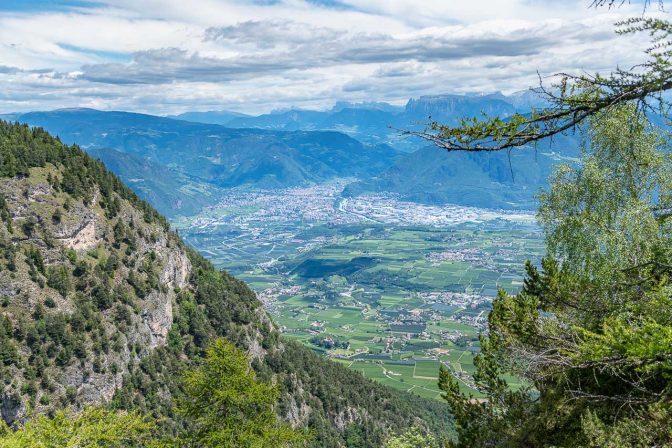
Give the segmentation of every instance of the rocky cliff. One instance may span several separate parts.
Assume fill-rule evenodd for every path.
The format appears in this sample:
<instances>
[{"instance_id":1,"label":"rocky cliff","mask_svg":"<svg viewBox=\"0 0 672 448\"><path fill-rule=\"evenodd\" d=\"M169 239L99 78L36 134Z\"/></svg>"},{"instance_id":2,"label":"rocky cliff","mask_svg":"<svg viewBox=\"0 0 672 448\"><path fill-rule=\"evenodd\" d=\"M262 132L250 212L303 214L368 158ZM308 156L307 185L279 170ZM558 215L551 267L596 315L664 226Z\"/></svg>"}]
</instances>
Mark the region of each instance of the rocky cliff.
<instances>
[{"instance_id":1,"label":"rocky cliff","mask_svg":"<svg viewBox=\"0 0 672 448\"><path fill-rule=\"evenodd\" d=\"M99 191L95 189L90 200L76 199L62 191L55 179L63 176L56 166L48 165L29 169L28 175L4 179L0 188L8 218L0 229L0 236L8 263L0 272L1 316L14 335L17 362L6 363L5 382L2 392L2 417L9 422L26 417L27 403L36 411L49 410L66 399L82 405L110 401L134 362L140 361L149 351L165 345L173 322L173 305L178 290L187 286L192 266L185 250L160 222L146 222L142 213L126 201L120 201L114 219L98 203ZM79 334L72 321L88 313L92 314ZM39 369L29 369L39 363Z\"/></svg>"}]
</instances>

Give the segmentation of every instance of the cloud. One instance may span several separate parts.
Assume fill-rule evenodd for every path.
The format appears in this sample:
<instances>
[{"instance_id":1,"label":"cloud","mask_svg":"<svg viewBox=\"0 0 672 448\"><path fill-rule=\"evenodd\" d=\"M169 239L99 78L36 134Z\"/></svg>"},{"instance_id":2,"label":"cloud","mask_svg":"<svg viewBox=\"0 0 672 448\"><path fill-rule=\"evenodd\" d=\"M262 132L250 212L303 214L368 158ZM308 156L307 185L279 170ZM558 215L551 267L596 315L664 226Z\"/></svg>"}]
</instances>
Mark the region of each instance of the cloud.
<instances>
[{"instance_id":1,"label":"cloud","mask_svg":"<svg viewBox=\"0 0 672 448\"><path fill-rule=\"evenodd\" d=\"M421 8L413 0L191 0L109 0L44 12L0 11L0 78L5 90L0 96L0 111L73 106L127 109L156 113L176 113L187 109L232 108L254 113L285 107L328 107L337 100L356 101L385 100L399 102L412 96L450 92L516 90L536 84L537 72L547 74L575 70L602 71L639 62L644 45L639 38L616 37L612 24L633 9L589 11L586 0L551 2L536 0L485 0L474 2L424 2Z\"/></svg>"},{"instance_id":2,"label":"cloud","mask_svg":"<svg viewBox=\"0 0 672 448\"><path fill-rule=\"evenodd\" d=\"M500 23L498 29L481 26L456 26L430 29L396 36L383 33L343 32L335 29L288 21L247 21L238 25L206 29L203 41L217 43L222 53L234 53L226 56L209 56L177 48L156 49L134 53L129 63L109 63L83 66L81 78L90 81L115 84L156 84L180 81L221 82L248 77L266 76L286 71L307 70L323 67L336 67L347 64L387 64L407 62L447 62L470 58L485 58L491 56L506 58L538 55L573 41L586 40L597 46L599 42L612 39L614 34L608 29L570 22L551 21L535 23Z\"/></svg>"}]
</instances>

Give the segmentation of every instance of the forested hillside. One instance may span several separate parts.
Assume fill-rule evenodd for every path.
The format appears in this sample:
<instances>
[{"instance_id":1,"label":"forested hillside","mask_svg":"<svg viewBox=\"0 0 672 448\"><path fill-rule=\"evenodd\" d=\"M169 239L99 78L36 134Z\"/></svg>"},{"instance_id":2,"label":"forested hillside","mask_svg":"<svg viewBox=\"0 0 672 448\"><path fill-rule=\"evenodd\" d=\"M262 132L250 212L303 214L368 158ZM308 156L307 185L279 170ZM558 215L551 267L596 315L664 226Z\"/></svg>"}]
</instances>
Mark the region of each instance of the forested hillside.
<instances>
[{"instance_id":1,"label":"forested hillside","mask_svg":"<svg viewBox=\"0 0 672 448\"><path fill-rule=\"evenodd\" d=\"M91 404L136 411L156 419L163 435L175 434L187 424L172 403L184 395L183 373L199 364L210 341L223 336L245 351L260 380L275 382L281 391L277 414L296 427L313 429L315 446L378 447L391 435L417 425L442 436L451 434L451 422L445 405L395 391L364 379L360 374L325 360L299 344L282 339L251 290L243 283L224 272L220 272L172 233L166 220L104 167L77 147L65 145L41 129L0 121L0 326L0 376L3 380L0 401L2 420L15 425L35 416L66 408L77 410Z\"/></svg>"},{"instance_id":2,"label":"forested hillside","mask_svg":"<svg viewBox=\"0 0 672 448\"><path fill-rule=\"evenodd\" d=\"M386 192L398 194L403 200L427 204L457 204L467 206L501 209L521 209L532 210L536 208L536 195L541 187L545 187L555 164L575 160L579 154L578 137L573 135L561 135L552 142L542 142L533 150L521 150L510 153L449 153L428 145L412 153L405 155L387 170L377 176L348 184L343 191L343 196L356 196L368 193Z\"/></svg>"},{"instance_id":3,"label":"forested hillside","mask_svg":"<svg viewBox=\"0 0 672 448\"><path fill-rule=\"evenodd\" d=\"M137 155L130 154L110 148L91 148L86 152L94 158L102 161L108 170L118 175L124 183L158 210L169 212L164 216L196 214L204 208L217 203L224 194L224 189L197 177L186 174L176 168L172 168Z\"/></svg>"}]
</instances>

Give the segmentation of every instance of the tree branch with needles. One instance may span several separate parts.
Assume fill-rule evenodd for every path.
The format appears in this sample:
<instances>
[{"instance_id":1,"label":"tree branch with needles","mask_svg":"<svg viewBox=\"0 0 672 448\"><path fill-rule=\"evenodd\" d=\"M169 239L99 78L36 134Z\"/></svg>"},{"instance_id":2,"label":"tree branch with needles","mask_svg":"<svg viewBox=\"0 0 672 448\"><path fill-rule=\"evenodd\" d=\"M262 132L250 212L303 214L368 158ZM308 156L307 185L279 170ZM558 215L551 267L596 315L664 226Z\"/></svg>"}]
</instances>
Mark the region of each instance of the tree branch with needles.
<instances>
[{"instance_id":1,"label":"tree branch with needles","mask_svg":"<svg viewBox=\"0 0 672 448\"><path fill-rule=\"evenodd\" d=\"M549 90L541 80L539 87L533 90L548 106L534 109L528 114L517 113L506 119L484 115L477 118L459 118L459 126L453 127L432 121L423 131L401 130L402 135L413 136L426 140L447 151L492 152L530 146L541 140L575 129L590 117L627 102L636 102L640 110L665 114L670 106L662 94L672 88L672 22L655 18L633 18L618 23L616 32L623 35L641 33L648 33L651 39L651 45L645 52L647 61L628 70L617 69L609 75L560 73L553 76L557 80Z\"/></svg>"}]
</instances>

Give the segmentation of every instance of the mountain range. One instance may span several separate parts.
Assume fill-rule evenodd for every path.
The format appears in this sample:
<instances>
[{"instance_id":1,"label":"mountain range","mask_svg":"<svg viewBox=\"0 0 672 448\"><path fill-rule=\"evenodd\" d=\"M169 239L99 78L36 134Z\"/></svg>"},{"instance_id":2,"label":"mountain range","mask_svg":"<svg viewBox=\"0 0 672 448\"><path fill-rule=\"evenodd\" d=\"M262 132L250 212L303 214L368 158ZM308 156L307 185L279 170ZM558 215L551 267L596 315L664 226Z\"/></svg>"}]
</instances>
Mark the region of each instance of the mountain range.
<instances>
[{"instance_id":1,"label":"mountain range","mask_svg":"<svg viewBox=\"0 0 672 448\"><path fill-rule=\"evenodd\" d=\"M433 120L452 125L457 124L458 117L475 117L485 113L506 117L516 112L526 112L545 103L534 92L525 91L506 96L502 93L461 95L447 94L410 99L404 107L378 102L351 103L338 101L330 110L321 111L298 109L282 110L256 116L252 116L229 111L189 112L174 117L180 119L225 125L232 128L251 128L292 131L297 130L332 130L345 133L361 141L369 143L385 143L403 151L415 151L420 143L418 139L402 137L399 130L421 128Z\"/></svg>"},{"instance_id":2,"label":"mountain range","mask_svg":"<svg viewBox=\"0 0 672 448\"><path fill-rule=\"evenodd\" d=\"M421 129L431 120L455 126L460 117L472 117L485 113L506 118L517 112L523 113L543 104L532 91L510 95L440 95L411 99L404 107L381 103L338 103L328 111L289 110L254 116L229 111L191 112L171 118L125 112L106 112L89 109L69 109L8 115L3 118L43 127L67 143L76 143L101 160L143 197L169 217L194 214L204 207L217 203L227 188L282 188L320 183L335 178L350 178L354 181L343 191L346 196L375 192L395 193L405 200L434 204L451 203L489 208L534 209L534 195L543 186L554 165L560 160L572 160L578 153L577 136L568 134L534 148L528 147L507 153L449 154L429 145L421 139L401 136L400 129Z\"/></svg>"},{"instance_id":3,"label":"mountain range","mask_svg":"<svg viewBox=\"0 0 672 448\"><path fill-rule=\"evenodd\" d=\"M47 129L68 144L77 143L110 166L120 177L134 187L142 197L152 201L162 213L170 216L180 213L190 213L204 203L214 204L221 189L234 187L281 188L322 182L337 177L369 178L381 172L395 161L400 153L388 145L364 144L342 133L331 131L273 131L257 129L233 129L218 125L190 122L149 115L121 112L105 112L89 109L62 109L49 112L35 112L7 118Z\"/></svg>"}]
</instances>

